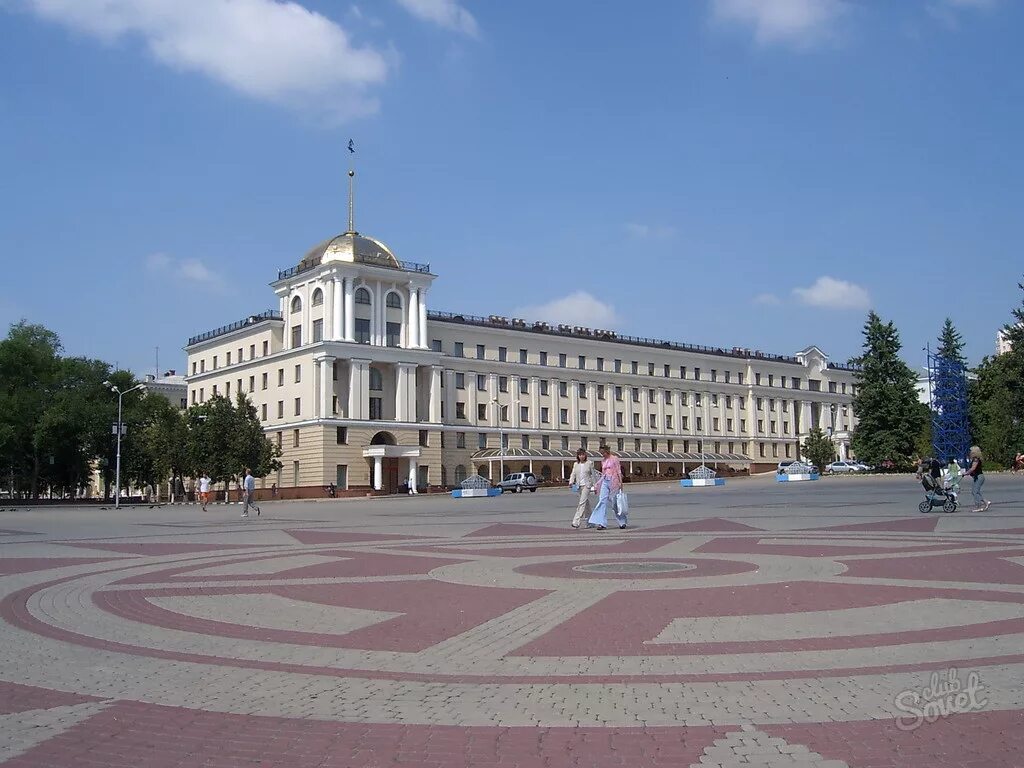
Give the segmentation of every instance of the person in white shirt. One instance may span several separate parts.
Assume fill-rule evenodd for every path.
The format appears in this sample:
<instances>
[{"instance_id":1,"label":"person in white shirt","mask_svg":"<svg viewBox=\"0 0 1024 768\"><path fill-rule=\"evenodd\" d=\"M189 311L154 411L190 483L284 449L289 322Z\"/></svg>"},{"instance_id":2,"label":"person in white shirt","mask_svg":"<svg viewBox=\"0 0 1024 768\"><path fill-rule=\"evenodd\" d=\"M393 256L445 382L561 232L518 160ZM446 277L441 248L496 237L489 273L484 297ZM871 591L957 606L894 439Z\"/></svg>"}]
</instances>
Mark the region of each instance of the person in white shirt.
<instances>
[{"instance_id":1,"label":"person in white shirt","mask_svg":"<svg viewBox=\"0 0 1024 768\"><path fill-rule=\"evenodd\" d=\"M255 485L255 480L248 468L246 468L244 478L240 483L242 490L242 498L243 510L240 517L248 518L248 510L251 505L256 511L258 517L261 512L259 506L254 503Z\"/></svg>"},{"instance_id":2,"label":"person in white shirt","mask_svg":"<svg viewBox=\"0 0 1024 768\"><path fill-rule=\"evenodd\" d=\"M574 529L578 529L585 515L589 517L591 510L591 496L594 483L594 468L593 461L589 459L587 451L581 448L577 452L576 456L577 460L573 467L569 480L570 487L578 488L578 505L571 525Z\"/></svg>"},{"instance_id":3,"label":"person in white shirt","mask_svg":"<svg viewBox=\"0 0 1024 768\"><path fill-rule=\"evenodd\" d=\"M212 481L210 477L204 472L199 481L199 485L200 499L202 504L202 508L205 512L209 501L210 492L210 488Z\"/></svg>"}]
</instances>

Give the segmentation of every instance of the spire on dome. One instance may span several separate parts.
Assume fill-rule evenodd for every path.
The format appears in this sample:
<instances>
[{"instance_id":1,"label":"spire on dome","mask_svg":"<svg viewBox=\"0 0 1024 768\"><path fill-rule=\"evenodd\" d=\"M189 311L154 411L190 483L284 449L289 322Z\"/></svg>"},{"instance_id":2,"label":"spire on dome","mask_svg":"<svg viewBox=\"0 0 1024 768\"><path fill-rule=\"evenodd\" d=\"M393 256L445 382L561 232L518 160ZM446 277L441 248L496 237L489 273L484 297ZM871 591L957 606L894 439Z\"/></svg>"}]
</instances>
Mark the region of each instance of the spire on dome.
<instances>
[{"instance_id":1,"label":"spire on dome","mask_svg":"<svg viewBox=\"0 0 1024 768\"><path fill-rule=\"evenodd\" d=\"M355 171L350 169L348 172L349 182L348 209L348 228L345 234L358 234L354 226L354 181Z\"/></svg>"}]
</instances>

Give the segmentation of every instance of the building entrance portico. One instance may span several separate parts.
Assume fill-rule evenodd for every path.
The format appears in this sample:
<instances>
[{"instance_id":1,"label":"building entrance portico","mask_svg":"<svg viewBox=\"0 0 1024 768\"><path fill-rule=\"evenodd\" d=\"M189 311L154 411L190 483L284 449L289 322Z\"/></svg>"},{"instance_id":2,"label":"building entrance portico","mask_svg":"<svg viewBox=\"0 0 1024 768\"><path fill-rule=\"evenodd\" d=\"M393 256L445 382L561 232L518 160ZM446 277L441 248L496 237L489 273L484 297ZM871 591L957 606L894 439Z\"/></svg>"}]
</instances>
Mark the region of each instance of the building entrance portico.
<instances>
[{"instance_id":1,"label":"building entrance portico","mask_svg":"<svg viewBox=\"0 0 1024 768\"><path fill-rule=\"evenodd\" d=\"M418 480L418 462L422 449L418 446L398 445L394 436L390 432L382 431L375 434L371 439L370 444L363 449L363 456L372 463L371 475L373 491L395 493L402 482L403 473L411 493L416 493Z\"/></svg>"}]
</instances>

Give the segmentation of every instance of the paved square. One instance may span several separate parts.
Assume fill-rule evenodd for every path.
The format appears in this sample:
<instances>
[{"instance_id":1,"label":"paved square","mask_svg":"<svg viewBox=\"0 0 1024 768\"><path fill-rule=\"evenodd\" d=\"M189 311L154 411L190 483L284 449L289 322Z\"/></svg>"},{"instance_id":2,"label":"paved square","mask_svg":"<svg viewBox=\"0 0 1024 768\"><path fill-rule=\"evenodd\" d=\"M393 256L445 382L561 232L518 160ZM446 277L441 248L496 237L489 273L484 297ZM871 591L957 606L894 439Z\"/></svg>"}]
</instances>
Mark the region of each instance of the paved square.
<instances>
[{"instance_id":1,"label":"paved square","mask_svg":"<svg viewBox=\"0 0 1024 768\"><path fill-rule=\"evenodd\" d=\"M575 501L565 489L476 500L433 497L266 503L261 517L240 520L238 505L210 507L4 509L0 513L0 761L4 766L406 766L531 768L541 766L805 767L1024 766L1024 478L993 475L985 491L995 503L987 513L920 514L919 487L908 477L827 478L813 483L774 484L772 478L732 479L723 487L633 486L630 529L599 532L569 528Z\"/></svg>"}]
</instances>

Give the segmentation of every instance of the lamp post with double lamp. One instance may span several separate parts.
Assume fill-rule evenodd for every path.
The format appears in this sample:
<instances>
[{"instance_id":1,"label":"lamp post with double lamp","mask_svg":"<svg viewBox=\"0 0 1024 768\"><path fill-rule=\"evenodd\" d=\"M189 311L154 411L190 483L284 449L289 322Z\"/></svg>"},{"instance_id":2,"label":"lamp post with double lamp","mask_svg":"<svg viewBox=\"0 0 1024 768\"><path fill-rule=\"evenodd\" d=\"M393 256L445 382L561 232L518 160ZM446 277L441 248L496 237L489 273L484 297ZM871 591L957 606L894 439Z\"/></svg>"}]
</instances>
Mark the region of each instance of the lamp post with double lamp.
<instances>
[{"instance_id":1,"label":"lamp post with double lamp","mask_svg":"<svg viewBox=\"0 0 1024 768\"><path fill-rule=\"evenodd\" d=\"M502 425L501 410L500 400L496 397L491 400L496 410L496 419L498 424L499 438L499 484L504 476L503 468L504 450L504 433Z\"/></svg>"},{"instance_id":2,"label":"lamp post with double lamp","mask_svg":"<svg viewBox=\"0 0 1024 768\"><path fill-rule=\"evenodd\" d=\"M119 508L120 504L120 476L121 454L121 436L123 431L122 412L123 396L131 392L142 388L144 384L139 384L127 390L121 391L119 387L113 384L109 381L105 381L104 385L109 387L118 397L118 415L116 427L116 457L115 480L115 509Z\"/></svg>"}]
</instances>

